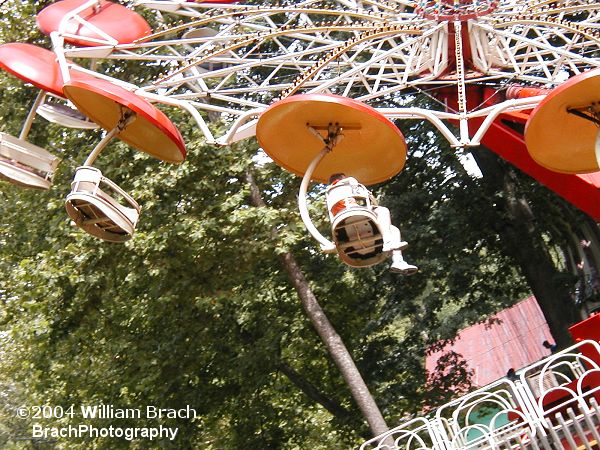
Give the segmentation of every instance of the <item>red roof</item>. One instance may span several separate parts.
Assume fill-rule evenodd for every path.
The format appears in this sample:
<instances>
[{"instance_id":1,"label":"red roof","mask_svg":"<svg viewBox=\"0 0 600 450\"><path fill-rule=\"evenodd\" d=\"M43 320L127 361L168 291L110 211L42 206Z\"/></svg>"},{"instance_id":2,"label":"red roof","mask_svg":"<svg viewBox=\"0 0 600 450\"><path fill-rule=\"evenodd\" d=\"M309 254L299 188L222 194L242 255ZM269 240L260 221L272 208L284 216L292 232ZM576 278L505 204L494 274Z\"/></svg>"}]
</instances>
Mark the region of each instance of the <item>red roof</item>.
<instances>
[{"instance_id":1,"label":"red roof","mask_svg":"<svg viewBox=\"0 0 600 450\"><path fill-rule=\"evenodd\" d=\"M451 350L463 356L469 367L474 372L473 383L478 386L484 386L504 376L511 367L517 370L549 355L550 351L541 345L544 340L553 341L548 326L535 297L532 296L493 316L491 322L474 325L462 330L454 343L447 346L440 351L428 355L426 359L426 369L432 373L435 369L436 363L439 357Z\"/></svg>"}]
</instances>

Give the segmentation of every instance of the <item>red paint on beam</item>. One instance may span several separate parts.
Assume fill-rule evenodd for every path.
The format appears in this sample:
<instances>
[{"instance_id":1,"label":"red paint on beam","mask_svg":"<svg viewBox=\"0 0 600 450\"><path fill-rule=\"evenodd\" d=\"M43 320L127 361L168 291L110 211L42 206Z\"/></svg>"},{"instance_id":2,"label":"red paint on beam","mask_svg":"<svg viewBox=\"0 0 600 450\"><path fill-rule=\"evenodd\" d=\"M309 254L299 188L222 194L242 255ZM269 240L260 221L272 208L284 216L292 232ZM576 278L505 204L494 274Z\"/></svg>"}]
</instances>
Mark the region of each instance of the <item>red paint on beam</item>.
<instances>
[{"instance_id":1,"label":"red paint on beam","mask_svg":"<svg viewBox=\"0 0 600 450\"><path fill-rule=\"evenodd\" d=\"M483 137L481 143L486 147L548 188L553 191L597 221L600 221L600 172L584 174L567 174L554 172L543 167L534 161L528 153L524 139L523 131L530 111L522 111L502 114L493 123ZM479 86L468 86L467 93L467 108L471 110L478 107L491 106L496 102L497 91L491 88ZM455 89L439 89L437 95L438 99L444 102L448 108L456 110L457 106L457 93ZM469 120L469 133L473 136L485 118ZM514 128L509 127L506 123L512 123ZM523 93L534 94L532 90Z\"/></svg>"},{"instance_id":2,"label":"red paint on beam","mask_svg":"<svg viewBox=\"0 0 600 450\"><path fill-rule=\"evenodd\" d=\"M600 221L600 171L588 174L565 174L551 171L537 164L531 157L527 151L523 134L507 126L500 118L496 120L482 138L482 144L504 159L532 177L592 217L595 221ZM474 124L477 128L480 124Z\"/></svg>"}]
</instances>

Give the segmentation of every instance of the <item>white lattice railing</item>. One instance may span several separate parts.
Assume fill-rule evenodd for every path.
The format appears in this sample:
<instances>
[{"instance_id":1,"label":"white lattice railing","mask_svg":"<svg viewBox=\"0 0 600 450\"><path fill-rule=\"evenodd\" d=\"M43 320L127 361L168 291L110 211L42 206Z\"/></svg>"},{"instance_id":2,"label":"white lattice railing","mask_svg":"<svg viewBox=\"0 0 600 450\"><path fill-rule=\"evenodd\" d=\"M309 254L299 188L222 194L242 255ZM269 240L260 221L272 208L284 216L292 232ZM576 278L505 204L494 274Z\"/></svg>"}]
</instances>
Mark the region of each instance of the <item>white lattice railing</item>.
<instances>
[{"instance_id":1,"label":"white lattice railing","mask_svg":"<svg viewBox=\"0 0 600 450\"><path fill-rule=\"evenodd\" d=\"M591 450L599 448L600 435L600 345L594 341L583 341L575 345L518 371L516 380L504 378L444 405L428 416L412 419L363 444L360 450L476 450L499 449L546 450L556 449L573 450Z\"/></svg>"}]
</instances>

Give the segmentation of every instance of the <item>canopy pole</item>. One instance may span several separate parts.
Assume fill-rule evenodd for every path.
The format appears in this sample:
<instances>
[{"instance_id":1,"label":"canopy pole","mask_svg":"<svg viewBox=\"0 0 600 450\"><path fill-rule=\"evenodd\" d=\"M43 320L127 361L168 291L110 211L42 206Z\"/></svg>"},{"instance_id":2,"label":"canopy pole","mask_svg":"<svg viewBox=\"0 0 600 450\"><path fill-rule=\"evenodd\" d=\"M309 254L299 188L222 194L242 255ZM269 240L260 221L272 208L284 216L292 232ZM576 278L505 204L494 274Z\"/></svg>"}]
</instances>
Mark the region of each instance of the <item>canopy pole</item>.
<instances>
[{"instance_id":1,"label":"canopy pole","mask_svg":"<svg viewBox=\"0 0 600 450\"><path fill-rule=\"evenodd\" d=\"M314 128L307 124L309 130L325 144L324 148L313 158L304 175L299 189L298 200L299 209L302 220L306 228L309 232L320 244L322 251L326 253L332 253L336 252L336 248L335 244L323 236L314 225L309 215L307 203L307 192L310 181L315 169L321 161L343 137L341 133L342 129L339 125L329 125L327 138L323 138Z\"/></svg>"},{"instance_id":2,"label":"canopy pole","mask_svg":"<svg viewBox=\"0 0 600 450\"><path fill-rule=\"evenodd\" d=\"M122 113L121 117L114 128L107 133L104 137L95 147L85 161L83 165L86 166L91 166L95 161L99 155L102 150L106 147L111 140L123 130L132 122L136 119L136 114L132 111L126 108Z\"/></svg>"}]
</instances>

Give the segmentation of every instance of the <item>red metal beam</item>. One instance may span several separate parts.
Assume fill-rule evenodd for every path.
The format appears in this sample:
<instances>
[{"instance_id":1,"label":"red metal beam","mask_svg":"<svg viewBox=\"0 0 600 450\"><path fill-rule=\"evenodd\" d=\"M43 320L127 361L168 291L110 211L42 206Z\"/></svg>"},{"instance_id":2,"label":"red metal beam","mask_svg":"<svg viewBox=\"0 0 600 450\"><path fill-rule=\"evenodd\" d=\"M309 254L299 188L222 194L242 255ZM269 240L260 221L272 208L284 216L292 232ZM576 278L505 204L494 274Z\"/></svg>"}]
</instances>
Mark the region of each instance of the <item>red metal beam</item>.
<instances>
[{"instance_id":1,"label":"red metal beam","mask_svg":"<svg viewBox=\"0 0 600 450\"><path fill-rule=\"evenodd\" d=\"M589 215L595 220L600 222L600 171L588 174L566 174L551 171L541 166L530 157L525 144L523 130L528 118L530 110L521 112L503 114L495 120L480 142L486 147L568 201ZM478 105L494 103L496 93L495 89L478 86L469 86L467 90L468 108L474 108ZM457 95L455 89L446 89L437 91L437 97L453 108L457 109ZM471 137L482 123L484 118L469 122Z\"/></svg>"},{"instance_id":2,"label":"red metal beam","mask_svg":"<svg viewBox=\"0 0 600 450\"><path fill-rule=\"evenodd\" d=\"M523 134L513 129L502 122L502 117L499 117L482 138L482 144L504 159L532 177L592 217L595 221L600 221L600 172L571 175L551 171L537 164L528 154L526 147ZM475 124L474 129L478 128L481 122Z\"/></svg>"}]
</instances>

